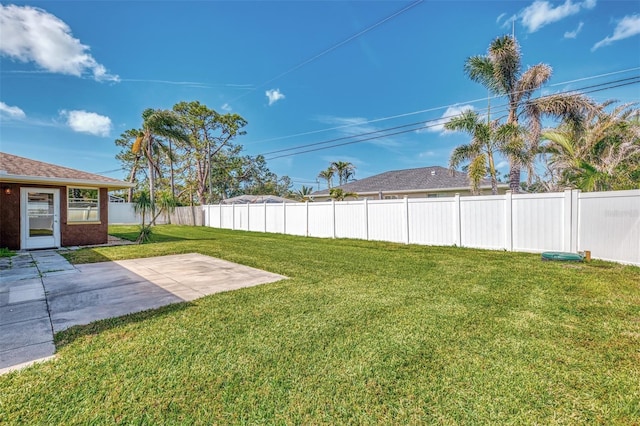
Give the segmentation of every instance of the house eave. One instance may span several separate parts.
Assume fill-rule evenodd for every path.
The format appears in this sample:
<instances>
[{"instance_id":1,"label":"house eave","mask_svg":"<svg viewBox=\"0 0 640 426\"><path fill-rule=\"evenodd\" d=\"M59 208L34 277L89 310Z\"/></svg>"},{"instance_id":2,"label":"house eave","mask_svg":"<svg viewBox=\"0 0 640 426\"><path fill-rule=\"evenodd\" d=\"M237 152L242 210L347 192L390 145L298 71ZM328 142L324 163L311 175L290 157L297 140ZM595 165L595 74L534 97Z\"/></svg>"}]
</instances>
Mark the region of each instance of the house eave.
<instances>
[{"instance_id":1,"label":"house eave","mask_svg":"<svg viewBox=\"0 0 640 426\"><path fill-rule=\"evenodd\" d=\"M120 181L104 181L79 179L57 178L37 176L18 175L4 174L0 174L0 183L20 183L42 185L57 185L66 186L71 185L97 187L102 188L106 188L110 191L113 190L133 188L136 184Z\"/></svg>"}]
</instances>

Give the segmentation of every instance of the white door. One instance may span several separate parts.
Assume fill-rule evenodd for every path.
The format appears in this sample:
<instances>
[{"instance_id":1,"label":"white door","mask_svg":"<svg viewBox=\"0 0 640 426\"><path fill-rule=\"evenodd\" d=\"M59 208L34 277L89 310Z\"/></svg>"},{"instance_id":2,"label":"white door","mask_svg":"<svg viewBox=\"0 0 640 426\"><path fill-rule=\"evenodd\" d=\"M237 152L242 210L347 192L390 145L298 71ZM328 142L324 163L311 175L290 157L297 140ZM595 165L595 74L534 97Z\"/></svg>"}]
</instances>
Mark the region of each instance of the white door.
<instances>
[{"instance_id":1,"label":"white door","mask_svg":"<svg viewBox=\"0 0 640 426\"><path fill-rule=\"evenodd\" d=\"M60 194L59 189L41 188L21 188L21 249L28 249L49 248L60 247L60 227L59 223L60 209Z\"/></svg>"}]
</instances>

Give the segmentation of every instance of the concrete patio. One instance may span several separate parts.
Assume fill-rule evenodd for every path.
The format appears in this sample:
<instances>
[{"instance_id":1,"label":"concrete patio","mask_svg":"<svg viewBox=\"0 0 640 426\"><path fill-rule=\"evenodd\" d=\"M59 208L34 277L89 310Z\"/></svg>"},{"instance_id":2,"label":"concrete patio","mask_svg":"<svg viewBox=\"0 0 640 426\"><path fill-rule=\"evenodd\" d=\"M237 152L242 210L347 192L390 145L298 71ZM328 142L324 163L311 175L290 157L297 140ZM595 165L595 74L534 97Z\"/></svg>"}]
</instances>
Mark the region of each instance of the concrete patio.
<instances>
[{"instance_id":1,"label":"concrete patio","mask_svg":"<svg viewBox=\"0 0 640 426\"><path fill-rule=\"evenodd\" d=\"M73 266L54 250L20 253L13 258L0 258L0 374L49 358L54 354L53 334L73 326L87 324L94 321L160 307L168 304L193 300L207 295L282 280L283 276L198 254L184 254Z\"/></svg>"}]
</instances>

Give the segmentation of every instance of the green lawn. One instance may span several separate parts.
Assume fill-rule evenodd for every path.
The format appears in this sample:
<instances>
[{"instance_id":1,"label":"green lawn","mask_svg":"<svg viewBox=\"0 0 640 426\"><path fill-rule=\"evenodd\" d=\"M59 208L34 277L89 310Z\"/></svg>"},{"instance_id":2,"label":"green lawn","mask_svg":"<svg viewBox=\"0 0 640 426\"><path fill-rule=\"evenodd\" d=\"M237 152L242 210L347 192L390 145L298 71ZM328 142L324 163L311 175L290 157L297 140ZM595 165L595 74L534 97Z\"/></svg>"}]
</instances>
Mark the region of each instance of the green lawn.
<instances>
[{"instance_id":1,"label":"green lawn","mask_svg":"<svg viewBox=\"0 0 640 426\"><path fill-rule=\"evenodd\" d=\"M75 263L196 252L275 272L291 278L281 282L214 295L192 302L76 328L57 335L58 359L0 377L0 423L47 424L265 424L638 424L640 420L640 268L595 261L589 264L541 263L539 255L442 247L411 246L363 241L319 239L178 226L156 227L152 244L81 250L70 256ZM134 228L118 227L110 230L116 235L135 238Z\"/></svg>"}]
</instances>

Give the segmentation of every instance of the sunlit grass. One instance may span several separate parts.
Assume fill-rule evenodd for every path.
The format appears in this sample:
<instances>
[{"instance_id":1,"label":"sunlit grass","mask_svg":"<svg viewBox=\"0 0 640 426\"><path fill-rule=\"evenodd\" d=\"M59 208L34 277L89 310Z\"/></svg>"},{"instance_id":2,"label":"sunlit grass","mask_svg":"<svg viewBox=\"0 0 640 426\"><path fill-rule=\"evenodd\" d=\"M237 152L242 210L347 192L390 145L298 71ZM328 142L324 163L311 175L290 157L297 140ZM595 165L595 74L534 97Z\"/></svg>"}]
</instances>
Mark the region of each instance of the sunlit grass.
<instances>
[{"instance_id":1,"label":"sunlit grass","mask_svg":"<svg viewBox=\"0 0 640 426\"><path fill-rule=\"evenodd\" d=\"M571 264L540 261L539 255L347 240L318 239L179 226L155 227L152 244L80 250L69 255L75 263L196 252L275 272L290 278L276 283L213 295L196 301L71 329L56 336L59 352L58 360L0 377L0 423L58 424L63 423L221 424L238 423L316 424L427 423L458 424L634 424L640 417L640 269L602 262ZM137 228L115 227L112 234L135 240Z\"/></svg>"}]
</instances>

